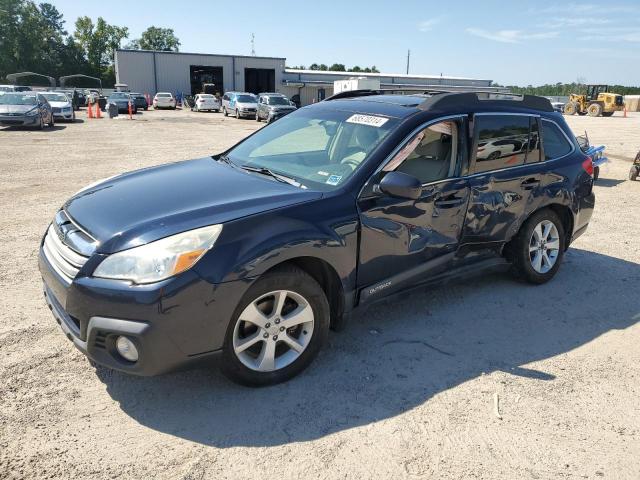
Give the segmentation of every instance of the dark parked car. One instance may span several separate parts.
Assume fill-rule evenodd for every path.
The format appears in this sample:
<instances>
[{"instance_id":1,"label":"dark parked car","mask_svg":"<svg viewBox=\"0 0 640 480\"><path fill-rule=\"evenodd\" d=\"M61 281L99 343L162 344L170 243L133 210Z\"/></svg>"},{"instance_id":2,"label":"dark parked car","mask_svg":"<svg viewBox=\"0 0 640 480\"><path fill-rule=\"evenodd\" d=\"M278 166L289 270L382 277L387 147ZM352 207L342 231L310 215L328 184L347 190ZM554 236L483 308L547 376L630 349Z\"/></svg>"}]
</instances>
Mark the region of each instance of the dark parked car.
<instances>
[{"instance_id":1,"label":"dark parked car","mask_svg":"<svg viewBox=\"0 0 640 480\"><path fill-rule=\"evenodd\" d=\"M106 102L107 104L111 103L115 104L118 108L118 113L128 113L129 109L129 105L131 102L132 113L137 115L137 107L133 99L129 93L123 92L114 92L109 95Z\"/></svg>"},{"instance_id":2,"label":"dark parked car","mask_svg":"<svg viewBox=\"0 0 640 480\"><path fill-rule=\"evenodd\" d=\"M268 124L296 110L296 106L284 95L277 93L262 93L258 95L258 104L256 114L256 121L265 120Z\"/></svg>"},{"instance_id":3,"label":"dark parked car","mask_svg":"<svg viewBox=\"0 0 640 480\"><path fill-rule=\"evenodd\" d=\"M435 283L480 269L511 269L521 278L537 285L553 278L570 243L586 230L594 208L592 160L582 153L564 119L541 97L465 93L422 95L383 95L369 90L344 93L294 112L254 133L222 154L123 174L85 188L69 199L55 216L42 241L39 258L46 300L67 337L93 361L132 374L153 375L221 354L223 371L236 381L256 386L287 380L308 366L325 342L330 328L341 329L353 309L416 285ZM497 158L478 158L477 144L513 135L530 137L526 148Z\"/></svg>"},{"instance_id":4,"label":"dark parked car","mask_svg":"<svg viewBox=\"0 0 640 480\"><path fill-rule=\"evenodd\" d=\"M23 91L19 92L7 92L0 96L0 126L19 126L34 127L42 129L46 126L53 127L55 120L52 108L45 97L41 94L29 91Z\"/></svg>"},{"instance_id":5,"label":"dark parked car","mask_svg":"<svg viewBox=\"0 0 640 480\"><path fill-rule=\"evenodd\" d=\"M130 94L134 101L135 105L137 109L142 109L146 111L148 110L148 105L146 97L143 94L139 93L130 93Z\"/></svg>"}]
</instances>

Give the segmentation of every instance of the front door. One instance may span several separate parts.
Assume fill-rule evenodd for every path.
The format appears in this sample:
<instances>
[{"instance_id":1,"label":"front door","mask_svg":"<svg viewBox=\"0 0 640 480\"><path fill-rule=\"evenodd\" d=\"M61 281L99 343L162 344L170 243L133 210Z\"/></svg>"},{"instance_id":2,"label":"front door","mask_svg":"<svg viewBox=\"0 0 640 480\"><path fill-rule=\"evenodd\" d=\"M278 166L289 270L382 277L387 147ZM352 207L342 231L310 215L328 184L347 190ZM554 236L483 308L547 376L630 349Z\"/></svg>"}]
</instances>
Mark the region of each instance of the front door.
<instances>
[{"instance_id":1,"label":"front door","mask_svg":"<svg viewBox=\"0 0 640 480\"><path fill-rule=\"evenodd\" d=\"M429 277L445 268L454 255L459 243L469 197L468 179L459 177L461 166L466 157L466 127L464 119L437 122L427 126L408 141L389 163L369 182L358 202L361 226L360 249L358 272L358 285L361 291L360 301L365 302L404 288ZM423 184L422 195L416 200L397 198L376 191L372 184L378 183L387 172L393 170L414 176Z\"/></svg>"}]
</instances>

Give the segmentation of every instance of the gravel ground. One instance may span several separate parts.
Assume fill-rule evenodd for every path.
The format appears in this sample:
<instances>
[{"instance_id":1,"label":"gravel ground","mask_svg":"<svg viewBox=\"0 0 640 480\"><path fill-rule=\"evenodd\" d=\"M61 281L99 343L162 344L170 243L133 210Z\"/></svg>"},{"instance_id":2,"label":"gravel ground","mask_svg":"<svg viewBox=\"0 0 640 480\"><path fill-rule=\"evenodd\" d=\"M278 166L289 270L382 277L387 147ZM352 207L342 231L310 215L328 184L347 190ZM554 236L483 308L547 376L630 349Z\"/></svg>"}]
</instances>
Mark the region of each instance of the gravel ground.
<instances>
[{"instance_id":1,"label":"gravel ground","mask_svg":"<svg viewBox=\"0 0 640 480\"><path fill-rule=\"evenodd\" d=\"M640 182L627 182L629 161L640 147L640 114L611 118L569 117L576 134L587 128L593 142L606 144L613 161L604 168L596 187L597 207L588 231L570 249L555 280L538 288L516 282L506 275L484 276L441 289L424 289L360 312L344 333L331 335L328 347L303 375L283 385L255 390L231 384L213 368L140 379L93 366L65 339L44 303L36 261L39 240L59 205L83 185L123 171L201 156L223 149L257 128L256 122L212 114L170 111L141 113L134 121L104 119L57 125L55 131L0 130L0 232L0 438L0 478L244 479L249 478L324 478L621 479L640 479L640 297Z\"/></svg>"}]
</instances>

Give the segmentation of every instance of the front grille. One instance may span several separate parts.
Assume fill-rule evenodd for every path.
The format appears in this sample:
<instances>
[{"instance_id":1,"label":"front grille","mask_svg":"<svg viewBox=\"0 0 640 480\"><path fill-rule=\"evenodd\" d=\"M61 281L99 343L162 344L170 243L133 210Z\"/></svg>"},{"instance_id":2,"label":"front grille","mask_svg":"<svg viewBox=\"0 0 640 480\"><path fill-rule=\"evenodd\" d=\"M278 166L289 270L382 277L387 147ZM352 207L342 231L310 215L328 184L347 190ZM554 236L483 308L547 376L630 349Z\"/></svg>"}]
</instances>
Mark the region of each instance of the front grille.
<instances>
[{"instance_id":1,"label":"front grille","mask_svg":"<svg viewBox=\"0 0 640 480\"><path fill-rule=\"evenodd\" d=\"M66 283L70 284L95 248L95 242L84 232L77 227L61 209L56 215L55 219L48 229L43 242L43 250L45 257L54 270L59 274Z\"/></svg>"},{"instance_id":2,"label":"front grille","mask_svg":"<svg viewBox=\"0 0 640 480\"><path fill-rule=\"evenodd\" d=\"M94 344L97 348L106 349L106 347L107 333L102 331L97 331L95 338Z\"/></svg>"},{"instance_id":3,"label":"front grille","mask_svg":"<svg viewBox=\"0 0 640 480\"><path fill-rule=\"evenodd\" d=\"M58 107L52 107L52 112L55 113L60 113L62 110L62 108Z\"/></svg>"}]
</instances>

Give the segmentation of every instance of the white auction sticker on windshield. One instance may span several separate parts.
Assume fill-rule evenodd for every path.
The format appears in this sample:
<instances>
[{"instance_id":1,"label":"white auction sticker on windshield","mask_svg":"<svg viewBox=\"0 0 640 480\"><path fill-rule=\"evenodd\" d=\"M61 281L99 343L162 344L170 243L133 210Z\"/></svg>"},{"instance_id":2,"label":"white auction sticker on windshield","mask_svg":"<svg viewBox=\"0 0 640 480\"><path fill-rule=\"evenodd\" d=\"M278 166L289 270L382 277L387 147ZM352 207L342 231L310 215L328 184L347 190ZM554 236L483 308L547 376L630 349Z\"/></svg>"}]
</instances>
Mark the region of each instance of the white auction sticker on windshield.
<instances>
[{"instance_id":1,"label":"white auction sticker on windshield","mask_svg":"<svg viewBox=\"0 0 640 480\"><path fill-rule=\"evenodd\" d=\"M388 120L388 118L381 117L369 115L358 114L354 114L346 120L346 122L371 126L378 128L385 124Z\"/></svg>"}]
</instances>

